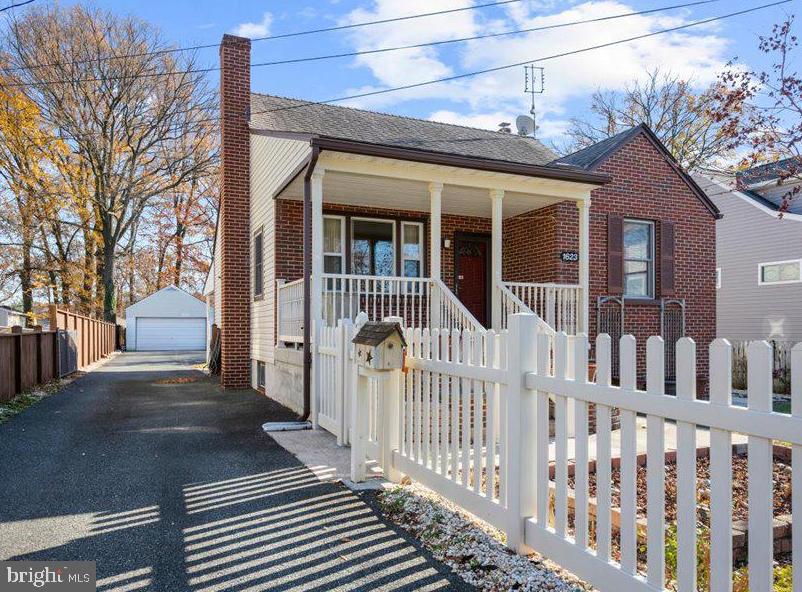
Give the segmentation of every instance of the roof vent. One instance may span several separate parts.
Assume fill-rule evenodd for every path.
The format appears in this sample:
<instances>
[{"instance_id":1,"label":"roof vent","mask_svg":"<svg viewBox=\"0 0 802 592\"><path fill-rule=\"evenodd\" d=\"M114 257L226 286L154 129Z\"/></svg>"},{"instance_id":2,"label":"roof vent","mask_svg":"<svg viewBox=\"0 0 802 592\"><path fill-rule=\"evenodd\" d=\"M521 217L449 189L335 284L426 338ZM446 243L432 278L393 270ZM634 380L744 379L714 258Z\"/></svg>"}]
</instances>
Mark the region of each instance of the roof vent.
<instances>
[{"instance_id":1,"label":"roof vent","mask_svg":"<svg viewBox=\"0 0 802 592\"><path fill-rule=\"evenodd\" d=\"M499 123L499 132L502 133L510 134L511 132L511 124L508 122L503 122Z\"/></svg>"}]
</instances>

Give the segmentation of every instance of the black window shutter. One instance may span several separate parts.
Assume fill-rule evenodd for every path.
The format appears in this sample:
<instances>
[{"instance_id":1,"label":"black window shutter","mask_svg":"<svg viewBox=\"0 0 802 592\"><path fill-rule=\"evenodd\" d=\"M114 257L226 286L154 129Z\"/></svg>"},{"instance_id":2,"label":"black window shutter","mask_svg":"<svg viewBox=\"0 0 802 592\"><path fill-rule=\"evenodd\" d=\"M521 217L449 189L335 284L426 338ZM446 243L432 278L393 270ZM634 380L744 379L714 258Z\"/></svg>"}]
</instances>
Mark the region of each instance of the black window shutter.
<instances>
[{"instance_id":1,"label":"black window shutter","mask_svg":"<svg viewBox=\"0 0 802 592\"><path fill-rule=\"evenodd\" d=\"M608 215L608 279L608 290L611 295L617 295L623 293L623 218L619 216Z\"/></svg>"},{"instance_id":2,"label":"black window shutter","mask_svg":"<svg viewBox=\"0 0 802 592\"><path fill-rule=\"evenodd\" d=\"M662 296L675 296L675 228L673 222L663 221L661 224L660 255L660 283Z\"/></svg>"}]
</instances>

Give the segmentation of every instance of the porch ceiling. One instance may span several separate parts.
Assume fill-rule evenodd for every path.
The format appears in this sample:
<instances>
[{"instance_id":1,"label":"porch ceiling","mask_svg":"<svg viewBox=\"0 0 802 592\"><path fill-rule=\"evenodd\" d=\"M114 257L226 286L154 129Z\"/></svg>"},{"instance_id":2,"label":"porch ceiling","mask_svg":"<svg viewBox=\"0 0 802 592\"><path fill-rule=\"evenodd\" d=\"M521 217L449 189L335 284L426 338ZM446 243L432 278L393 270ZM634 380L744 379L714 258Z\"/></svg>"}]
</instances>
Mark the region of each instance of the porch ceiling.
<instances>
[{"instance_id":1,"label":"porch ceiling","mask_svg":"<svg viewBox=\"0 0 802 592\"><path fill-rule=\"evenodd\" d=\"M328 203L405 211L419 211L428 212L430 208L428 182L334 171L327 171L323 183L324 204ZM442 213L491 218L492 213L488 189L445 184L442 193ZM503 201L503 217L507 218L566 200L562 197L506 191ZM303 175L298 175L276 198L303 200Z\"/></svg>"}]
</instances>

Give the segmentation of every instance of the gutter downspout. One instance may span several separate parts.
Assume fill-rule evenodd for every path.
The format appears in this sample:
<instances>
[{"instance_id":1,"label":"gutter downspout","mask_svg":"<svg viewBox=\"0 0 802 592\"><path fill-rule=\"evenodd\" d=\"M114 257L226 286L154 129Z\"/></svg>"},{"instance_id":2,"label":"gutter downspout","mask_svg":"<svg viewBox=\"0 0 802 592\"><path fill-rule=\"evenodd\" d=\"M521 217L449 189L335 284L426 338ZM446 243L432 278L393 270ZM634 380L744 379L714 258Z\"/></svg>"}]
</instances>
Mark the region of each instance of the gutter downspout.
<instances>
[{"instance_id":1,"label":"gutter downspout","mask_svg":"<svg viewBox=\"0 0 802 592\"><path fill-rule=\"evenodd\" d=\"M321 148L313 145L309 161L304 178L304 195L303 242L304 308L303 312L304 318L303 373L303 413L299 421L307 421L311 413L311 373L312 357L311 340L312 334L311 301L312 247L312 222L311 177L317 163Z\"/></svg>"}]
</instances>

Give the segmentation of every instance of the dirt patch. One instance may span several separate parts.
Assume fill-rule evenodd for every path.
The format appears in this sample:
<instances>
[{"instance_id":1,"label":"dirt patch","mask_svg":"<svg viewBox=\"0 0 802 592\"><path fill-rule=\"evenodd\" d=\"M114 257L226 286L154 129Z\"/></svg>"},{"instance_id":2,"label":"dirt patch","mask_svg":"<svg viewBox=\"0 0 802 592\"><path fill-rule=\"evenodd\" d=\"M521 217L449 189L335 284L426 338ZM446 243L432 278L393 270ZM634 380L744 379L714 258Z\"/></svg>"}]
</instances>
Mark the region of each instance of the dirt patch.
<instances>
[{"instance_id":1,"label":"dirt patch","mask_svg":"<svg viewBox=\"0 0 802 592\"><path fill-rule=\"evenodd\" d=\"M182 377L174 377L162 379L155 382L155 384L185 384L197 382L199 379L199 377L191 376L186 376Z\"/></svg>"},{"instance_id":2,"label":"dirt patch","mask_svg":"<svg viewBox=\"0 0 802 592\"><path fill-rule=\"evenodd\" d=\"M743 454L735 454L732 459L733 473L733 520L746 520L748 516L748 485L747 456ZM791 513L791 465L775 457L773 467L774 517ZM665 465L666 513L666 522L676 522L677 467L675 461L667 461ZM709 505L709 483L710 465L708 457L697 458L697 480L698 502L704 506ZM645 518L647 513L647 465L637 466L637 516ZM612 505L620 508L620 468L612 468ZM591 496L596 497L596 473L589 473L589 490ZM568 481L569 487L574 488L574 476L569 476Z\"/></svg>"}]
</instances>

